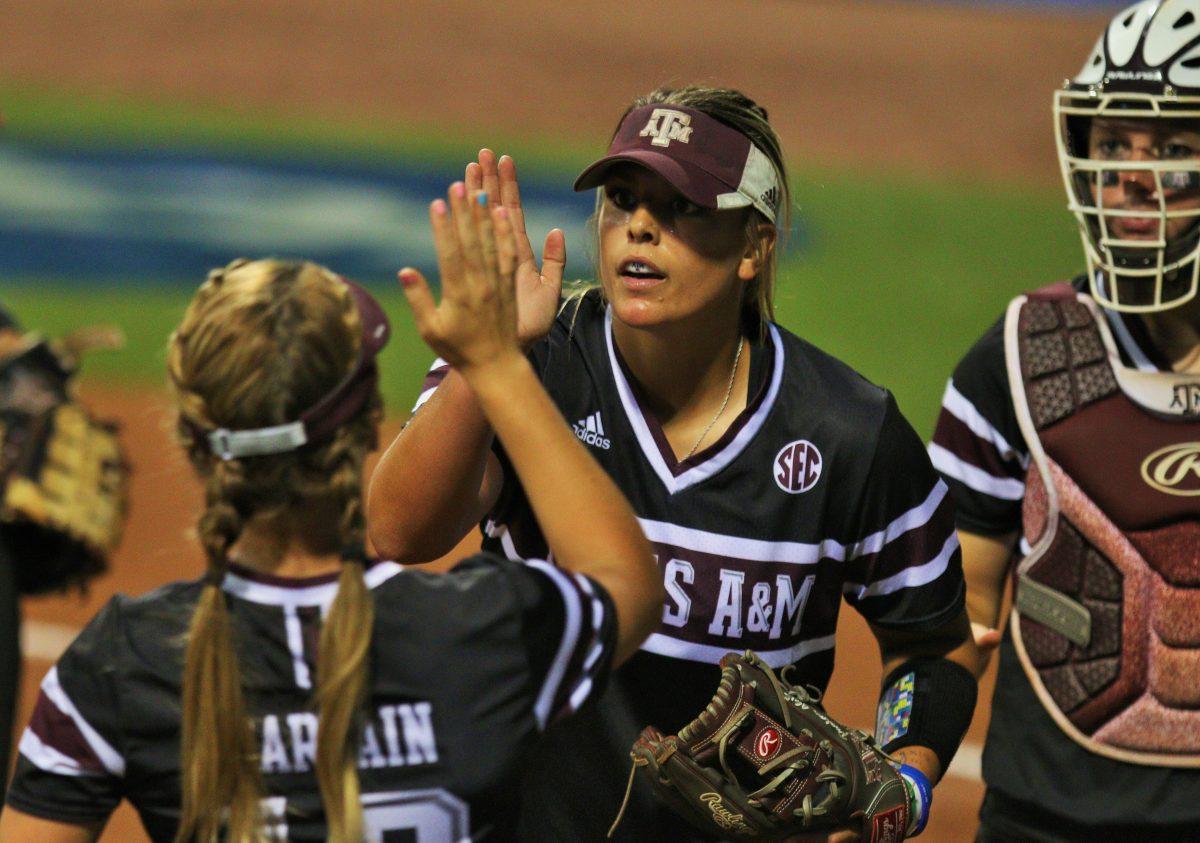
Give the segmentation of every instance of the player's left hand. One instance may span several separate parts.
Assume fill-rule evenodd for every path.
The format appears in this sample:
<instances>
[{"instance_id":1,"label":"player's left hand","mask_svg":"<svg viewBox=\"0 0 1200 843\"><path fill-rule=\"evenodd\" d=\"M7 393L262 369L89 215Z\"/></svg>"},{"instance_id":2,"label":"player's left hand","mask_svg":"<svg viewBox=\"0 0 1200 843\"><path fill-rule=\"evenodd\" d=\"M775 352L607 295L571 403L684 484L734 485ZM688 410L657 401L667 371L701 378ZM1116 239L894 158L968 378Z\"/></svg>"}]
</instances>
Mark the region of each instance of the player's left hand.
<instances>
[{"instance_id":1,"label":"player's left hand","mask_svg":"<svg viewBox=\"0 0 1200 843\"><path fill-rule=\"evenodd\" d=\"M467 164L464 175L468 198L472 198L481 191L487 194L489 201L507 208L515 239L517 263L515 270L515 282L519 339L526 350L548 333L558 312L565 261L565 238L561 229L555 228L547 234L543 247L541 265L537 261L526 230L515 165L511 156L503 155L498 158L491 149L480 149L477 162Z\"/></svg>"},{"instance_id":2,"label":"player's left hand","mask_svg":"<svg viewBox=\"0 0 1200 843\"><path fill-rule=\"evenodd\" d=\"M516 241L507 208L500 206L489 209L484 202L469 200L464 183L458 182L450 187L447 201L438 200L431 204L430 216L440 271L441 301L437 303L421 273L408 267L399 273L404 293L412 310L420 337L438 354L469 379L473 371L494 362L522 354L518 340L514 277L517 260Z\"/></svg>"}]
</instances>

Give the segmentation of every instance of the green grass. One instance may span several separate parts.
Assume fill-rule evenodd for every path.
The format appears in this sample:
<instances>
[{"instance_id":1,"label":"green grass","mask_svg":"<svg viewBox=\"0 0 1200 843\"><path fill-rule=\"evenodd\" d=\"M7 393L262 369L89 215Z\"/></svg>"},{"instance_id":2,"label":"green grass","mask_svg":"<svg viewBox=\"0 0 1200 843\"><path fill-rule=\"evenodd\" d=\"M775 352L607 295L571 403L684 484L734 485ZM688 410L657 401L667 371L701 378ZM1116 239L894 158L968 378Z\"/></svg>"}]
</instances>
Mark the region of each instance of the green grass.
<instances>
[{"instance_id":1,"label":"green grass","mask_svg":"<svg viewBox=\"0 0 1200 843\"><path fill-rule=\"evenodd\" d=\"M930 434L944 383L958 358L999 314L1012 294L1073 275L1082 263L1077 240L1060 194L1050 187L941 181L911 175L803 169L792 175L803 233L800 250L781 266L777 297L777 321L855 366L872 380L890 387L921 435ZM456 166L475 150L465 130L437 139L364 123L297 120L292 117L116 99L97 100L0 84L8 135L44 143L62 142L136 146L205 147L262 154L340 156ZM90 322L115 322L123 327L129 340L125 351L95 355L85 366L89 377L153 385L162 383L165 339L181 313L190 291L181 287L138 284L82 286L59 279L5 279L0 296L26 323L53 334ZM410 407L431 356L416 337L398 291L389 287L378 291L395 324L394 339L383 358L385 396L393 413ZM593 152L503 138L526 165L567 178Z\"/></svg>"},{"instance_id":2,"label":"green grass","mask_svg":"<svg viewBox=\"0 0 1200 843\"><path fill-rule=\"evenodd\" d=\"M892 388L908 418L924 437L931 432L945 382L958 359L999 315L1012 295L1075 275L1083 265L1074 225L1059 194L1049 190L1003 189L994 185L939 184L903 178L860 182L845 174L827 174L821 178L803 177L795 184L801 219L813 229L807 250L783 271L777 295L778 321L855 366L870 379Z\"/></svg>"},{"instance_id":3,"label":"green grass","mask_svg":"<svg viewBox=\"0 0 1200 843\"><path fill-rule=\"evenodd\" d=\"M155 285L147 283L99 284L90 287L61 279L23 280L0 287L0 301L16 315L24 328L35 329L48 336L58 336L74 328L91 324L103 323L119 325L127 337L125 347L116 351L95 351L85 359L83 375L89 383L99 381L155 388L164 385L167 337L179 321L194 290L177 284ZM387 407L391 413L406 413L419 391L420 384L433 356L417 336L398 288L375 288L374 292L393 321L393 337L382 357L382 386Z\"/></svg>"}]
</instances>

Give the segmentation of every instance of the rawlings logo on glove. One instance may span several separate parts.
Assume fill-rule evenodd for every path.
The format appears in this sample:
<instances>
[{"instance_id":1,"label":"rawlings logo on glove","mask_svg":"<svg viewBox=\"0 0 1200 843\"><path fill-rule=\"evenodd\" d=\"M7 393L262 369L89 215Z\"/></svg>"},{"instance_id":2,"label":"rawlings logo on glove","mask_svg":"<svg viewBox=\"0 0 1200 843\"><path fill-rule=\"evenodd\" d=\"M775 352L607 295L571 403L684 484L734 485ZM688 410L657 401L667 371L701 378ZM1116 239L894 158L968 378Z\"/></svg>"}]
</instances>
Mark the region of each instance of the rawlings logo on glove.
<instances>
[{"instance_id":1,"label":"rawlings logo on glove","mask_svg":"<svg viewBox=\"0 0 1200 843\"><path fill-rule=\"evenodd\" d=\"M844 727L826 715L815 697L781 679L751 651L741 655L731 653L721 660L722 674L716 694L702 713L675 736L665 736L652 726L645 728L631 750L634 767L630 778L639 773L667 805L695 826L710 833L737 840L778 841L800 834L849 828L858 830L864 843L897 843L904 839L909 819L908 791L898 771L866 733ZM625 803L608 836L614 833L626 808Z\"/></svg>"}]
</instances>

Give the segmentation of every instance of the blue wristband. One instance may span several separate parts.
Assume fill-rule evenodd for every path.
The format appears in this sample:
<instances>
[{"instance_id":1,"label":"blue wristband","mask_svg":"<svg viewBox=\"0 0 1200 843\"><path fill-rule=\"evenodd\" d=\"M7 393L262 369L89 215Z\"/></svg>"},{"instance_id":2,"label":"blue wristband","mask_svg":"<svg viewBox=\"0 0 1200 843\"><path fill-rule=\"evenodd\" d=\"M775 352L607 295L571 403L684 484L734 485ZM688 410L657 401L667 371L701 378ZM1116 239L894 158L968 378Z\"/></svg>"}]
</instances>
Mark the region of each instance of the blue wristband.
<instances>
[{"instance_id":1,"label":"blue wristband","mask_svg":"<svg viewBox=\"0 0 1200 843\"><path fill-rule=\"evenodd\" d=\"M918 769L902 763L898 772L909 787L916 803L915 810L915 820L910 820L909 825L910 829L905 837L914 837L920 834L925 828L929 815L932 798L932 786L924 773Z\"/></svg>"}]
</instances>

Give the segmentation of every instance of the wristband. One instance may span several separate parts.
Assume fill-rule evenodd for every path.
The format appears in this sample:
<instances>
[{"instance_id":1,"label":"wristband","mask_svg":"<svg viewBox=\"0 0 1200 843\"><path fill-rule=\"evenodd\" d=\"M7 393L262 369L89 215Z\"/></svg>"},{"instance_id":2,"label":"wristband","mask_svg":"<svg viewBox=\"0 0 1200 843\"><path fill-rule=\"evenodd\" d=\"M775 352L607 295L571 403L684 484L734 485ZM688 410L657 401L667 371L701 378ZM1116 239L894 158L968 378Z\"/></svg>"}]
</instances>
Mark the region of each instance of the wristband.
<instances>
[{"instance_id":1,"label":"wristband","mask_svg":"<svg viewBox=\"0 0 1200 843\"><path fill-rule=\"evenodd\" d=\"M892 753L901 748L913 745L925 747L933 751L943 771L947 769L970 723L976 704L977 684L974 676L961 665L943 658L916 657L899 666L885 679L877 714L876 740L885 753Z\"/></svg>"},{"instance_id":2,"label":"wristband","mask_svg":"<svg viewBox=\"0 0 1200 843\"><path fill-rule=\"evenodd\" d=\"M910 796L910 802L913 806L906 833L906 838L918 836L924 829L927 822L932 801L932 787L926 775L920 770L910 765L902 764L899 770L900 775L904 781Z\"/></svg>"}]
</instances>

